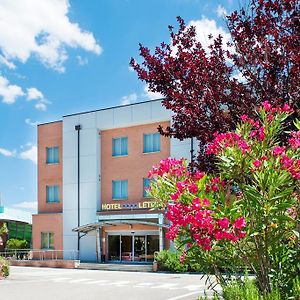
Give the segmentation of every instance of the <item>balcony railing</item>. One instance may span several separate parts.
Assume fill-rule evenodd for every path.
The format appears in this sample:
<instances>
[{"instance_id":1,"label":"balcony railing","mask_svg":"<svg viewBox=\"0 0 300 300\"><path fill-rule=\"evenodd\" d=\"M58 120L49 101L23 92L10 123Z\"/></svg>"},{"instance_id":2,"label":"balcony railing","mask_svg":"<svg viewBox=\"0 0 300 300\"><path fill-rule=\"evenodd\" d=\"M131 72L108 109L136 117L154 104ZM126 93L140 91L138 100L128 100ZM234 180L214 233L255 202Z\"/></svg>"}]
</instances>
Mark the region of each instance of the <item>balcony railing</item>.
<instances>
[{"instance_id":1,"label":"balcony railing","mask_svg":"<svg viewBox=\"0 0 300 300\"><path fill-rule=\"evenodd\" d=\"M62 260L60 259L69 260L77 260L79 259L78 250L64 250L42 249L10 249L8 250L0 251L0 256L4 257L11 260Z\"/></svg>"}]
</instances>

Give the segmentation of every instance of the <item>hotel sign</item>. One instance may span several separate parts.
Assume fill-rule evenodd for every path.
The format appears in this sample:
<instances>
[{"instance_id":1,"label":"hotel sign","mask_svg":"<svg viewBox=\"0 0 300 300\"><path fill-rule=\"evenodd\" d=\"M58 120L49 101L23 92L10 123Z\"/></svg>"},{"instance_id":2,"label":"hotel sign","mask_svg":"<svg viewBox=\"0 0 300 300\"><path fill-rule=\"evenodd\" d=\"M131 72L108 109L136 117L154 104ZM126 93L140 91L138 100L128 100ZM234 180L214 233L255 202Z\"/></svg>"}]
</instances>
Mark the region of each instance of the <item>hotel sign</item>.
<instances>
[{"instance_id":1,"label":"hotel sign","mask_svg":"<svg viewBox=\"0 0 300 300\"><path fill-rule=\"evenodd\" d=\"M131 210L136 209L150 209L155 207L156 203L155 201L143 201L145 202L131 203L127 204L129 203L124 204L120 203L112 203L102 204L102 210L122 210L127 209Z\"/></svg>"}]
</instances>

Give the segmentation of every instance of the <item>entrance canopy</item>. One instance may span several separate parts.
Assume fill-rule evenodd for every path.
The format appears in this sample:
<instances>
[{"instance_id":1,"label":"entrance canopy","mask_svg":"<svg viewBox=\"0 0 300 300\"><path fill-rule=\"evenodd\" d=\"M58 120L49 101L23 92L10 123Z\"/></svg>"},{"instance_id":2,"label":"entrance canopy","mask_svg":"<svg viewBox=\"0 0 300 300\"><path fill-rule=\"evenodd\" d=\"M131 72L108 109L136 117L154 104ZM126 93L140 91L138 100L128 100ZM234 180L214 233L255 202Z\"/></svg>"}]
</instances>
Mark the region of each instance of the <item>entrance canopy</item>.
<instances>
[{"instance_id":1,"label":"entrance canopy","mask_svg":"<svg viewBox=\"0 0 300 300\"><path fill-rule=\"evenodd\" d=\"M169 225L165 224L161 224L154 222L143 221L135 220L113 220L109 221L103 221L82 225L71 230L74 232L89 233L87 232L93 231L97 229L110 226L125 225L134 225L138 224L141 225L156 226L162 228L169 228Z\"/></svg>"}]
</instances>

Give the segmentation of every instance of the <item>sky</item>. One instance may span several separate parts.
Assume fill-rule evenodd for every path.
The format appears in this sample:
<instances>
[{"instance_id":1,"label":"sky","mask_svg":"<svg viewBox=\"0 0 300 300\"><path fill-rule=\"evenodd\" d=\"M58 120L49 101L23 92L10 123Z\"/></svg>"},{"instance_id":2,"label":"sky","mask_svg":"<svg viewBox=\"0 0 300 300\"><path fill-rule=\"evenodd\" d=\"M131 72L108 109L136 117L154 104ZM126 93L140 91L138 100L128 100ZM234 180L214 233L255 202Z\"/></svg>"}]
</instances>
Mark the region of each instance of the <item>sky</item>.
<instances>
[{"instance_id":1,"label":"sky","mask_svg":"<svg viewBox=\"0 0 300 300\"><path fill-rule=\"evenodd\" d=\"M153 99L158 98L157 94L149 92L145 83L138 80L137 76L129 66L130 57L134 57L140 62L138 47L139 42L152 49L163 41L170 42L167 25L176 26L176 16L181 16L186 23L196 26L198 38L205 44L209 33L221 33L227 38L224 14L238 8L240 0L89 0L0 0L0 156L0 191L2 203L7 206L36 212L37 202L37 124L61 119L63 115Z\"/></svg>"}]
</instances>

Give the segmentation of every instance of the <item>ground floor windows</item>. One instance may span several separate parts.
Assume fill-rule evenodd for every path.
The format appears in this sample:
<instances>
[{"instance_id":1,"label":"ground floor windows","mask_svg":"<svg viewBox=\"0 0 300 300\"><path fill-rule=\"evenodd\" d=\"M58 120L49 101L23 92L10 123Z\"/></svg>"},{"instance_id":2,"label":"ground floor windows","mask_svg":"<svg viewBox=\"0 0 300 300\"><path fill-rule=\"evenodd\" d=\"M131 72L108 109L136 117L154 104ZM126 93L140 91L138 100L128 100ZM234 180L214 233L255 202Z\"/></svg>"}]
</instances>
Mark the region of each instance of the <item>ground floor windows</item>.
<instances>
[{"instance_id":1,"label":"ground floor windows","mask_svg":"<svg viewBox=\"0 0 300 300\"><path fill-rule=\"evenodd\" d=\"M108 261L131 262L150 262L154 260L154 252L159 251L159 235L108 235Z\"/></svg>"},{"instance_id":2,"label":"ground floor windows","mask_svg":"<svg viewBox=\"0 0 300 300\"><path fill-rule=\"evenodd\" d=\"M52 232L42 232L41 235L41 249L54 249L54 233Z\"/></svg>"}]
</instances>

